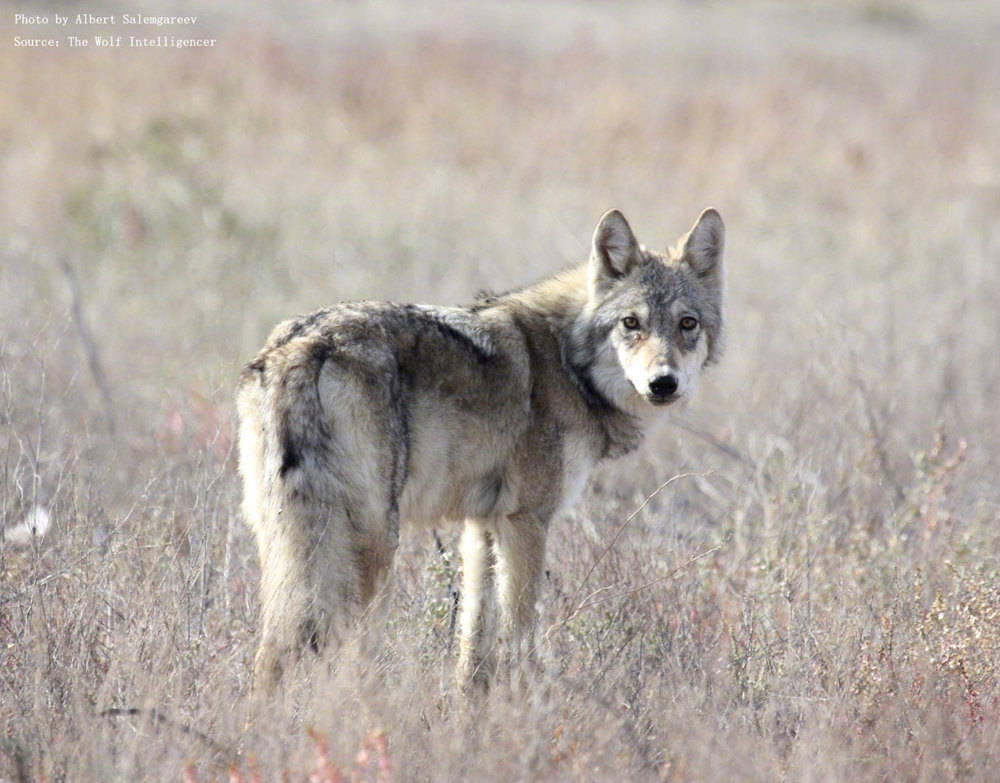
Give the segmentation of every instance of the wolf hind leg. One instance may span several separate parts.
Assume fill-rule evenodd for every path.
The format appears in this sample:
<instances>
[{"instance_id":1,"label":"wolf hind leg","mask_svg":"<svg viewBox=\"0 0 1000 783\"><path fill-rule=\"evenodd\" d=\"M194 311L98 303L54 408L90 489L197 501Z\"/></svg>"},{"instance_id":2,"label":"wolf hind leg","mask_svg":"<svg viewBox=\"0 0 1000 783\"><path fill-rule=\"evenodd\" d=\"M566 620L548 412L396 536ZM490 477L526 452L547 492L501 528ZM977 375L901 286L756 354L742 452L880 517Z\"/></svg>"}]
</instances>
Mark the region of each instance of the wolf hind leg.
<instances>
[{"instance_id":1,"label":"wolf hind leg","mask_svg":"<svg viewBox=\"0 0 1000 783\"><path fill-rule=\"evenodd\" d=\"M398 544L397 537L380 536L364 540L356 549L356 559L359 575L360 604L363 612L368 616L380 613L385 606L384 602L388 599L391 569Z\"/></svg>"}]
</instances>

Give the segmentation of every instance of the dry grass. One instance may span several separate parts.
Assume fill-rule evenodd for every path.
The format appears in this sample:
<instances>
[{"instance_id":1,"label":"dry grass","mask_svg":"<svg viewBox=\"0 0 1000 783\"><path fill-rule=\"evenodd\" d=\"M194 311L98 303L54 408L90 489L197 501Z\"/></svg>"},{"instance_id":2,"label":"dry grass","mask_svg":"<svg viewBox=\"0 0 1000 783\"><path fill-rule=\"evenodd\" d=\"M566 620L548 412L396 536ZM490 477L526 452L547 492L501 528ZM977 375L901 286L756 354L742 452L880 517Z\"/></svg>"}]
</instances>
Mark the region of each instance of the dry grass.
<instances>
[{"instance_id":1,"label":"dry grass","mask_svg":"<svg viewBox=\"0 0 1000 783\"><path fill-rule=\"evenodd\" d=\"M1000 274L1000 16L984 3L839 3L805 14L785 5L517 4L460 13L455 6L340 8L328 19L293 15L253 27L218 24L223 45L210 52L41 52L0 47L0 313L0 520L9 531L39 504L51 513L49 534L24 549L0 544L0 780L185 780L275 778L441 780L991 780L1000 764L1000 422L997 417ZM641 453L599 471L582 507L554 527L542 607L543 671L472 706L454 692L449 628L457 568L422 531L404 541L389 620L330 671L316 670L248 728L248 680L256 633L256 553L239 519L230 394L238 370L277 319L344 297L464 302L480 287L507 288L583 259L595 219L609 206L622 207L644 242L667 243L709 203L719 207L729 226L730 351L694 406L652 435ZM651 499L602 558L612 535L659 484L689 472Z\"/></svg>"}]
</instances>

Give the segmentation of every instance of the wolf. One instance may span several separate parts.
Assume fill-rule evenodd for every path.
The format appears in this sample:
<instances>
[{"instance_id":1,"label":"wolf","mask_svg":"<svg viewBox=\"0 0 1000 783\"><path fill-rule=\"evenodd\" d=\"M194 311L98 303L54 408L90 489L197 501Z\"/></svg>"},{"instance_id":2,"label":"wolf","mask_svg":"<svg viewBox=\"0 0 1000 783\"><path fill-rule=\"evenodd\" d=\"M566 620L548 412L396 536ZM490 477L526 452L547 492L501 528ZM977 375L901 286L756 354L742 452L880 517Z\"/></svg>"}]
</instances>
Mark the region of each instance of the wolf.
<instances>
[{"instance_id":1,"label":"wolf","mask_svg":"<svg viewBox=\"0 0 1000 783\"><path fill-rule=\"evenodd\" d=\"M718 212L710 207L674 247L661 254L641 246L621 211L607 211L594 231L589 259L584 264L515 291L483 296L469 306L453 307L365 302L340 304L278 324L257 356L244 367L238 384L239 466L244 488L243 512L256 540L261 568L261 637L254 665L254 688L272 693L287 666L309 651L339 646L384 586L397 548L401 523L435 526L447 521L464 524L460 547L463 570L457 674L460 687L487 686L501 664L515 662L534 631L547 528L576 501L596 463L635 450L651 412L692 397L703 368L718 360L723 348L724 224Z\"/></svg>"}]
</instances>

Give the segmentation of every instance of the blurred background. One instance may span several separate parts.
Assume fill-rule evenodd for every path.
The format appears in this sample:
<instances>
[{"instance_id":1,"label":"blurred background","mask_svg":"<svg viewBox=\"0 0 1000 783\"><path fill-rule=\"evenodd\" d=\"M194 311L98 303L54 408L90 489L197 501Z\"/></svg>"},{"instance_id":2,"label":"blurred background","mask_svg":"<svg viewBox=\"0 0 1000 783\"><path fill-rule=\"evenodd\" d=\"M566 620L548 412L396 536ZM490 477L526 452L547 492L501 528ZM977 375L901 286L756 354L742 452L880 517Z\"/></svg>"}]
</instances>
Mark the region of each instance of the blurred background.
<instances>
[{"instance_id":1,"label":"blurred background","mask_svg":"<svg viewBox=\"0 0 1000 783\"><path fill-rule=\"evenodd\" d=\"M988 0L776 2L271 3L245 8L230 2L0 5L0 514L8 534L1 550L0 617L6 686L0 715L10 768L48 776L139 770L141 754L110 725L90 728L93 708L161 703L235 743L243 725L216 705L246 695L255 628L256 555L238 516L232 395L238 372L277 321L344 298L466 303L481 289L507 290L585 260L595 222L611 206L623 210L643 244L663 248L686 230L705 206L717 206L727 223L729 354L704 380L698 401L653 431L642 452L600 470L582 508L554 530L545 623L572 612L573 587L631 511L673 474L699 472L653 498L594 577L602 584L672 584L644 602L621 601L610 636L599 620L551 642L566 655L553 683L588 683L577 709L562 717L519 701L505 706L543 729L530 741L489 725L514 747L539 743L534 762L489 762L485 774L551 778L622 766L638 778L705 779L741 768L735 746L759 760L761 780L798 770L804 776L981 777L996 759L1000 489L1000 361L1000 6ZM402 557L397 613L420 615L434 634L396 642L417 673L425 645L447 658L451 566L425 571L439 551L421 532ZM216 38L210 49L15 47L14 38L107 34ZM14 14L197 14L189 27L15 25ZM623 642L621 679L596 698L595 671L630 616L654 635L646 654ZM472 762L458 750L444 769L431 741L402 752L417 778ZM626 681L645 696L645 719L588 744L601 727L626 726L615 695ZM388 695L371 721L412 738L409 707ZM156 756L175 777L192 739L169 731ZM285 728L267 762L279 770L301 735ZM361 744L362 728L342 740L344 759ZM146 673L154 661L163 685L150 694ZM698 742L671 745L665 726ZM45 537L24 535L45 514Z\"/></svg>"}]
</instances>

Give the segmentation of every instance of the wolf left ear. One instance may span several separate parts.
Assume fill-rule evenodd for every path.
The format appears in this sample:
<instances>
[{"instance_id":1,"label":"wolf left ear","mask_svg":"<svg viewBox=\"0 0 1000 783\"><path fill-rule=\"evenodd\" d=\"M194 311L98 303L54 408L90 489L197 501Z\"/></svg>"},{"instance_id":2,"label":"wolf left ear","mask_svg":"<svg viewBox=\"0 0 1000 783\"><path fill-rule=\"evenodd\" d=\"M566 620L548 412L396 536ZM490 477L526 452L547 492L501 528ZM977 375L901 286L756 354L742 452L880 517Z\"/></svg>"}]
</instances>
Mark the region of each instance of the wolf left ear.
<instances>
[{"instance_id":1,"label":"wolf left ear","mask_svg":"<svg viewBox=\"0 0 1000 783\"><path fill-rule=\"evenodd\" d=\"M725 228L720 214L712 207L703 211L694 225L680 243L680 263L688 265L700 278L721 277L723 251L725 242Z\"/></svg>"},{"instance_id":2,"label":"wolf left ear","mask_svg":"<svg viewBox=\"0 0 1000 783\"><path fill-rule=\"evenodd\" d=\"M616 281L627 275L640 259L639 245L627 221L620 211L612 209L601 218L594 232L590 266L591 293L597 295L602 294Z\"/></svg>"}]
</instances>

